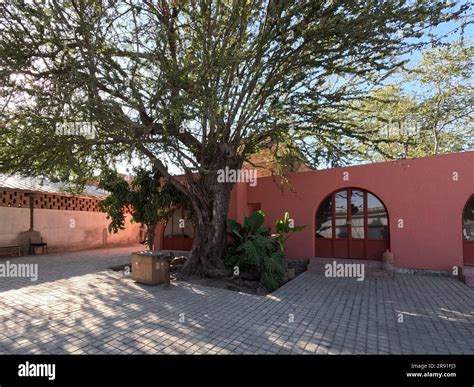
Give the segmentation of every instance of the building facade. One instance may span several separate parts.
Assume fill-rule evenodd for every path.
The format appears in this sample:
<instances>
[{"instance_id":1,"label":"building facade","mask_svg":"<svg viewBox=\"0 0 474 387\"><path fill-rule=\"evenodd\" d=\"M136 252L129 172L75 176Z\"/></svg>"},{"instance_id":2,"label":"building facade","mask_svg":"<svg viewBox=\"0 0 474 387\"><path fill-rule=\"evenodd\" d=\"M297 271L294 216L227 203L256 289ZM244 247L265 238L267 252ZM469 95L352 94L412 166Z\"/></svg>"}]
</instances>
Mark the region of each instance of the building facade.
<instances>
[{"instance_id":1,"label":"building facade","mask_svg":"<svg viewBox=\"0 0 474 387\"><path fill-rule=\"evenodd\" d=\"M474 266L474 151L452 154L314 171L305 170L288 174L288 185L271 176L258 177L257 184L237 183L232 192L228 216L242 223L244 217L257 210L263 210L266 216L266 225L272 227L287 210L296 225L308 225L303 231L291 235L287 243L286 254L288 258L305 260L315 257L344 258L358 260L380 260L387 249L393 253L396 267L401 268L451 271L453 267ZM158 228L157 233L158 248L169 248L189 250L192 244L192 226L185 229L178 226L180 214L171 222ZM175 245L169 244L172 238ZM179 239L187 241L180 244Z\"/></svg>"}]
</instances>

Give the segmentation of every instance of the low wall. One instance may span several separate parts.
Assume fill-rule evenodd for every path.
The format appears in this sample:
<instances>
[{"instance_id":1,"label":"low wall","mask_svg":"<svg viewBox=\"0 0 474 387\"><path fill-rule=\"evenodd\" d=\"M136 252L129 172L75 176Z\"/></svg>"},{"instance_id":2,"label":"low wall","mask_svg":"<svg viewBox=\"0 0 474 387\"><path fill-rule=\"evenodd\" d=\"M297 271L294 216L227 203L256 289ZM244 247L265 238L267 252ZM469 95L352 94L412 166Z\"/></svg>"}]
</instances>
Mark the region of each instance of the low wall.
<instances>
[{"instance_id":1,"label":"low wall","mask_svg":"<svg viewBox=\"0 0 474 387\"><path fill-rule=\"evenodd\" d=\"M126 214L126 228L116 234L108 232L108 227L110 220L106 219L106 214L99 212L64 210L34 209L34 229L40 232L44 242L48 243L49 252L54 252L92 248L137 244L139 240L139 232L140 224L132 224L130 214ZM30 226L30 210L26 208L0 207L0 245L18 244L18 234L28 230Z\"/></svg>"}]
</instances>

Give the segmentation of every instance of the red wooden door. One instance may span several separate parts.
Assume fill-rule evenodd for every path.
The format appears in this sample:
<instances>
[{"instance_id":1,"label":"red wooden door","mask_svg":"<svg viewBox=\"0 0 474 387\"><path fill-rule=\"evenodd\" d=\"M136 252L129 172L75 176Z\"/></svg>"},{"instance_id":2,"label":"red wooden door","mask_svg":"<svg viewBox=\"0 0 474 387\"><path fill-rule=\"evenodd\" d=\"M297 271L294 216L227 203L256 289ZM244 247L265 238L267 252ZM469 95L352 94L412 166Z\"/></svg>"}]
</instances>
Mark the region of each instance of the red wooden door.
<instances>
[{"instance_id":1,"label":"red wooden door","mask_svg":"<svg viewBox=\"0 0 474 387\"><path fill-rule=\"evenodd\" d=\"M348 258L349 256L349 249L350 215L348 203L348 191L345 190L334 193L334 198L333 223L333 257Z\"/></svg>"},{"instance_id":2,"label":"red wooden door","mask_svg":"<svg viewBox=\"0 0 474 387\"><path fill-rule=\"evenodd\" d=\"M366 256L366 244L367 240L365 236L366 234L366 193L360 190L350 189L348 192L349 209L350 207L348 225L349 223L349 237L348 242L349 258L364 259Z\"/></svg>"},{"instance_id":3,"label":"red wooden door","mask_svg":"<svg viewBox=\"0 0 474 387\"><path fill-rule=\"evenodd\" d=\"M353 188L348 188L336 192L328 196L321 204L316 215L316 235L315 250L316 256L325 257L380 260L383 252L389 248L388 221L388 214L382 202L374 195L364 190Z\"/></svg>"}]
</instances>

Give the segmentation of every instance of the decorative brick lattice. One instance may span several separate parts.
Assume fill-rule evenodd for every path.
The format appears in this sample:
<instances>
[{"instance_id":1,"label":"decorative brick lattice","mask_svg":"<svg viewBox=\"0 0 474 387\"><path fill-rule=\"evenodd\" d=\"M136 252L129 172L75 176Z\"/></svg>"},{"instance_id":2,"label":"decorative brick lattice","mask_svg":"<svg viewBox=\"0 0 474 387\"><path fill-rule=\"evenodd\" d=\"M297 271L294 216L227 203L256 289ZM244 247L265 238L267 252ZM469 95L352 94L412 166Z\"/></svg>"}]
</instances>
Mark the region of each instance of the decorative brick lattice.
<instances>
[{"instance_id":1,"label":"decorative brick lattice","mask_svg":"<svg viewBox=\"0 0 474 387\"><path fill-rule=\"evenodd\" d=\"M41 209L64 210L99 212L98 204L102 199L56 194L52 194L34 193L33 199L34 209ZM5 207L29 208L29 198L26 193L20 191L8 190L4 189L0 191L0 206Z\"/></svg>"}]
</instances>

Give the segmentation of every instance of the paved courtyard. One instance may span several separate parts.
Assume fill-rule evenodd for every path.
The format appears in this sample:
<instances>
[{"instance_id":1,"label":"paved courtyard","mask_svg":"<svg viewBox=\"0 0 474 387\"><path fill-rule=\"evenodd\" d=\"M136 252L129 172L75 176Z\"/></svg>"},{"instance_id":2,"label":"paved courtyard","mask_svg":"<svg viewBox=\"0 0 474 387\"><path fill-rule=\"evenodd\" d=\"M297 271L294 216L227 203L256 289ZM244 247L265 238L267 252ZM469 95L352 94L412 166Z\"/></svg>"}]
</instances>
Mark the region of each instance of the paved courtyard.
<instances>
[{"instance_id":1,"label":"paved courtyard","mask_svg":"<svg viewBox=\"0 0 474 387\"><path fill-rule=\"evenodd\" d=\"M39 263L39 278L35 283L26 278L0 278L0 353L43 354L218 354L286 354L290 353L345 354L377 354L474 353L474 291L454 278L400 275L393 279L369 278L359 283L354 279L330 279L320 275L305 273L267 297L254 296L216 288L174 282L170 290L137 284L120 272L106 270L111 266L128 262L129 256L137 247L96 250L9 259L10 263Z\"/></svg>"}]
</instances>

